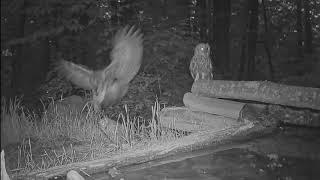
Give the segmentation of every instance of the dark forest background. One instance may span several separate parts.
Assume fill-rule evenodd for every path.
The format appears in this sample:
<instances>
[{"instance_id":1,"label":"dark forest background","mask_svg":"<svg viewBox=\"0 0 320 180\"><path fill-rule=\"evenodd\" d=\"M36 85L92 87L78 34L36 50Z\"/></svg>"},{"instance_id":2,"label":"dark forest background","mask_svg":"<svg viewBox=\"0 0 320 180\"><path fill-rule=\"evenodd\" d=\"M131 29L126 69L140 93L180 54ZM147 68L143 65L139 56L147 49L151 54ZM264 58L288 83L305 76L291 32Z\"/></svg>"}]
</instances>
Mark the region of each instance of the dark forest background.
<instances>
[{"instance_id":1,"label":"dark forest background","mask_svg":"<svg viewBox=\"0 0 320 180\"><path fill-rule=\"evenodd\" d=\"M73 86L55 81L52 63L62 58L82 64L94 69L102 68L109 63L110 40L114 32L121 26L128 24L135 24L144 30L146 37L158 33L158 38L150 38L146 41L162 42L160 32L171 36L172 29L178 31L179 37L195 42L208 42L211 46L215 74L219 74L221 79L246 80L269 80L307 86L319 87L320 85L315 78L320 70L319 56L320 38L320 1L315 0L157 0L1 0L1 96L12 97L22 94L26 97L36 98L40 94L44 94L51 90L63 89L70 92ZM159 66L158 60L145 58L142 70L144 72L151 71ZM168 59L160 63L167 64L168 72L172 66L181 62ZM186 49L188 56L184 59L186 70L194 49ZM148 53L148 49L155 49L155 46L145 46L145 52ZM181 53L180 48L176 48L176 54ZM184 46L183 42L176 46ZM189 76L186 72L184 76Z\"/></svg>"}]
</instances>

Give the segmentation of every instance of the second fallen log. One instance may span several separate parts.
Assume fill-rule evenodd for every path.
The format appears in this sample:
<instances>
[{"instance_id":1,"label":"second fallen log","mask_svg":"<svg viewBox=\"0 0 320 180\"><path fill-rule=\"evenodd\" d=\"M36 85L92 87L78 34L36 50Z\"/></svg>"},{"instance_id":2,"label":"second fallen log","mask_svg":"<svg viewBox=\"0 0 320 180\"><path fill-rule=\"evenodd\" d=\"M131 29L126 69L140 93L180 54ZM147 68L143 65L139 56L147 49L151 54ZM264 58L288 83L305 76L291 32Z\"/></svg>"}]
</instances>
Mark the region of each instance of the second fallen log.
<instances>
[{"instance_id":1,"label":"second fallen log","mask_svg":"<svg viewBox=\"0 0 320 180\"><path fill-rule=\"evenodd\" d=\"M219 115L236 119L238 119L240 112L244 106L246 104L244 103L214 98L210 98L206 97L198 96L192 93L186 93L183 98L183 101L186 107L187 107L194 111L206 112L207 113Z\"/></svg>"},{"instance_id":2,"label":"second fallen log","mask_svg":"<svg viewBox=\"0 0 320 180\"><path fill-rule=\"evenodd\" d=\"M320 110L320 90L319 88L292 86L265 81L233 81L215 80L211 81L203 80L195 81L192 87L192 93L203 96L208 97L212 97L230 99L234 99L256 101L267 103L277 104L296 107L303 108L308 108L318 110Z\"/></svg>"}]
</instances>

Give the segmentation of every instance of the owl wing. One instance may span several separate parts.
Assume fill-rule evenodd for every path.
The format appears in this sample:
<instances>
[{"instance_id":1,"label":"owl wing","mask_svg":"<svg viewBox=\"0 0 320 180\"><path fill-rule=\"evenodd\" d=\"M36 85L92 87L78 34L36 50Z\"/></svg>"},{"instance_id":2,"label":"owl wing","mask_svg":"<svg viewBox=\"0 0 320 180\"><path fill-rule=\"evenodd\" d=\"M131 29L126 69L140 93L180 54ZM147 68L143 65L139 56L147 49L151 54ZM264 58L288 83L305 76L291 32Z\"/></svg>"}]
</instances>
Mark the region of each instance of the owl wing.
<instances>
[{"instance_id":1,"label":"owl wing","mask_svg":"<svg viewBox=\"0 0 320 180\"><path fill-rule=\"evenodd\" d=\"M94 85L93 80L92 82L94 72L93 71L88 69L87 67L73 63L69 61L62 60L57 63L56 68L58 74L63 76L77 86L82 88L85 89L90 90L94 88Z\"/></svg>"},{"instance_id":2,"label":"owl wing","mask_svg":"<svg viewBox=\"0 0 320 180\"><path fill-rule=\"evenodd\" d=\"M106 75L112 75L118 80L122 83L129 83L139 71L141 65L143 52L143 36L140 29L134 30L136 28L133 26L130 28L127 26L118 31L115 36L113 40L113 48L110 55L111 57L111 63L105 70Z\"/></svg>"},{"instance_id":3,"label":"owl wing","mask_svg":"<svg viewBox=\"0 0 320 180\"><path fill-rule=\"evenodd\" d=\"M194 80L196 76L197 71L196 73L197 69L196 71L197 65L196 59L194 56L191 60L189 68L190 72L191 75Z\"/></svg>"},{"instance_id":4,"label":"owl wing","mask_svg":"<svg viewBox=\"0 0 320 180\"><path fill-rule=\"evenodd\" d=\"M204 73L208 75L208 77L206 78L212 79L213 77L213 70L212 61L210 57L206 57L208 58L205 58L204 65Z\"/></svg>"}]
</instances>

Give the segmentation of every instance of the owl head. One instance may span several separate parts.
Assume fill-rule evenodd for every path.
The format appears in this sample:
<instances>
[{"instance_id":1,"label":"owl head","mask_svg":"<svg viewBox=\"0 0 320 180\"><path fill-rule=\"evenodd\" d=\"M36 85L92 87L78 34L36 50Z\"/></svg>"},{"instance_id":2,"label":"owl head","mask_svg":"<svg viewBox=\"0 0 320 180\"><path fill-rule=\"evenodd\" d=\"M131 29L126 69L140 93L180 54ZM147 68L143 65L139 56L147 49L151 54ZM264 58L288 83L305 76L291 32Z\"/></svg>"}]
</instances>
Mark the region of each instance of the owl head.
<instances>
[{"instance_id":1,"label":"owl head","mask_svg":"<svg viewBox=\"0 0 320 180\"><path fill-rule=\"evenodd\" d=\"M198 44L195 48L194 55L200 55L209 56L210 54L210 47L208 43L202 43Z\"/></svg>"}]
</instances>

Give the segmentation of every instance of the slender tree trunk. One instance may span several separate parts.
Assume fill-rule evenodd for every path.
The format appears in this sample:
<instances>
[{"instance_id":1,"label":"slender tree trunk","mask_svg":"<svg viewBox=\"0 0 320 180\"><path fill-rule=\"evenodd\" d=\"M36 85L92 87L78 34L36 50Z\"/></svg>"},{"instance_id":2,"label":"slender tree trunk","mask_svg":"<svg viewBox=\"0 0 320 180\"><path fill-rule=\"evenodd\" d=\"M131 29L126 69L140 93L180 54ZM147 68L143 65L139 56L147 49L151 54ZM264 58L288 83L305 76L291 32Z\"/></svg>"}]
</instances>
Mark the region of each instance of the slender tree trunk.
<instances>
[{"instance_id":1,"label":"slender tree trunk","mask_svg":"<svg viewBox=\"0 0 320 180\"><path fill-rule=\"evenodd\" d=\"M256 47L257 38L258 20L258 7L259 5L258 0L249 0L249 22L248 41L248 67L246 75L246 79L249 80L253 80L253 76L251 75L254 73L255 69L255 65Z\"/></svg>"},{"instance_id":2,"label":"slender tree trunk","mask_svg":"<svg viewBox=\"0 0 320 180\"><path fill-rule=\"evenodd\" d=\"M214 38L213 33L214 25L213 8L213 1L211 0L206 0L207 6L207 13L206 11L207 15L207 34L209 41L209 43L212 49L211 48L211 52L213 50Z\"/></svg>"},{"instance_id":3,"label":"slender tree trunk","mask_svg":"<svg viewBox=\"0 0 320 180\"><path fill-rule=\"evenodd\" d=\"M215 48L212 48L216 51L214 52L215 56L214 62L216 63L216 66L224 72L228 72L230 69L230 64L229 60L230 54L229 48L230 42L229 44L230 38L229 39L230 25L230 17L231 9L230 0L220 1L222 0L215 0L214 3L214 15L215 19L214 28Z\"/></svg>"},{"instance_id":4,"label":"slender tree trunk","mask_svg":"<svg viewBox=\"0 0 320 180\"><path fill-rule=\"evenodd\" d=\"M243 74L246 61L245 62L246 57L246 53L245 53L247 48L246 39L246 35L248 20L248 1L246 0L241 0L240 3L239 16L235 17L236 21L234 22L237 28L233 30L233 34L236 36L235 43L233 46L231 55L232 57L232 63L231 61L232 67L232 79L236 80L240 80L244 77L242 77Z\"/></svg>"},{"instance_id":5,"label":"slender tree trunk","mask_svg":"<svg viewBox=\"0 0 320 180\"><path fill-rule=\"evenodd\" d=\"M231 0L228 0L224 1L226 4L225 9L226 7L226 15L225 36L224 35L226 43L225 49L225 53L226 57L225 62L225 70L228 72L230 72L231 68L230 57L230 35L231 17Z\"/></svg>"},{"instance_id":6,"label":"slender tree trunk","mask_svg":"<svg viewBox=\"0 0 320 180\"><path fill-rule=\"evenodd\" d=\"M204 0L201 1L199 1L199 6L198 17L200 28L199 26L200 34L200 38L202 42L207 42L208 40L207 33L206 33L207 31L207 27L208 29L206 19L207 19L206 12L206 3L208 3Z\"/></svg>"},{"instance_id":7,"label":"slender tree trunk","mask_svg":"<svg viewBox=\"0 0 320 180\"><path fill-rule=\"evenodd\" d=\"M312 29L311 25L312 21L310 13L310 0L304 0L304 15L305 37L305 52L308 53L312 53L313 50L312 43L313 38L312 33Z\"/></svg>"},{"instance_id":8,"label":"slender tree trunk","mask_svg":"<svg viewBox=\"0 0 320 180\"><path fill-rule=\"evenodd\" d=\"M303 53L302 55L302 45L303 47L302 38L302 28L303 30L302 23L302 1L300 0L296 0L296 8L297 6L296 13L297 19L296 23L297 37L297 55L298 57L302 57Z\"/></svg>"},{"instance_id":9,"label":"slender tree trunk","mask_svg":"<svg viewBox=\"0 0 320 180\"><path fill-rule=\"evenodd\" d=\"M191 4L190 7L189 13L190 11L189 17L190 15L189 19L189 23L191 34L195 33L196 31L197 33L197 2L194 2L193 0L189 0L192 1L189 3Z\"/></svg>"},{"instance_id":10,"label":"slender tree trunk","mask_svg":"<svg viewBox=\"0 0 320 180\"><path fill-rule=\"evenodd\" d=\"M271 43L270 44L271 38L269 30L267 15L267 13L265 5L265 1L263 0L261 1L262 5L263 14L264 24L265 35L264 38L264 47L267 55L269 68L270 74L270 80L273 80L274 78L274 71L271 58L271 47L270 49Z\"/></svg>"},{"instance_id":11,"label":"slender tree trunk","mask_svg":"<svg viewBox=\"0 0 320 180\"><path fill-rule=\"evenodd\" d=\"M241 43L241 49L240 58L239 67L238 80L244 80L245 78L246 67L248 66L247 63L247 47L248 49L246 41L247 36L245 34L242 36Z\"/></svg>"},{"instance_id":12,"label":"slender tree trunk","mask_svg":"<svg viewBox=\"0 0 320 180\"><path fill-rule=\"evenodd\" d=\"M255 64L256 46L257 38L258 18L258 7L259 5L258 0L248 0L248 23L246 39L246 45L243 44L242 48L241 61L240 67L241 73L241 79L244 80L253 80L253 76L252 76L255 70Z\"/></svg>"},{"instance_id":13,"label":"slender tree trunk","mask_svg":"<svg viewBox=\"0 0 320 180\"><path fill-rule=\"evenodd\" d=\"M161 6L162 14L162 18L167 19L168 18L167 13L167 8L168 10L167 6L168 2L167 4L167 0L161 0Z\"/></svg>"},{"instance_id":14,"label":"slender tree trunk","mask_svg":"<svg viewBox=\"0 0 320 180\"><path fill-rule=\"evenodd\" d=\"M13 71L13 76L12 74L13 81L12 86L13 92L12 90L13 95L17 95L21 93L21 83L22 79L21 74L22 69L23 51L23 45L21 44L14 46L14 59L12 63ZM22 1L20 5L19 6L17 15L16 13L16 18L15 20L17 24L16 29L16 33L15 37L17 38L21 38L24 37L25 25L26 14L25 13L26 1Z\"/></svg>"}]
</instances>

